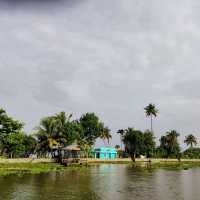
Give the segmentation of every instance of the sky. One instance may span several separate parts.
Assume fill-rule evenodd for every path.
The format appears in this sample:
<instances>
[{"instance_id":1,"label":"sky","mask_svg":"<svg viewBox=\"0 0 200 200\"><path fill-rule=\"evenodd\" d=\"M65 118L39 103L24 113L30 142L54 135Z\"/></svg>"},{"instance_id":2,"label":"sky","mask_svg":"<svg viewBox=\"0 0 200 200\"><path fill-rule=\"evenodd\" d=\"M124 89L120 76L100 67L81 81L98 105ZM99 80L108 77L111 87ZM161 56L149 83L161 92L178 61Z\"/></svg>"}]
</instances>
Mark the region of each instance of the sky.
<instances>
[{"instance_id":1,"label":"sky","mask_svg":"<svg viewBox=\"0 0 200 200\"><path fill-rule=\"evenodd\" d=\"M159 110L159 115L154 121L154 131L157 139L168 130L175 129L181 134L180 141L184 140L185 135L192 133L200 139L200 127L199 123L200 117L200 94L199 90L200 82L200 2L196 0L96 0L0 0L0 106L6 109L9 115L25 122L25 130L31 133L42 117L54 114L61 111L73 114L76 119L84 112L95 112L106 125L112 130L113 136L112 144L119 144L119 138L116 134L116 130L123 128L132 127L143 130L150 128L150 120L144 115L144 107L150 103L154 103Z\"/></svg>"}]
</instances>

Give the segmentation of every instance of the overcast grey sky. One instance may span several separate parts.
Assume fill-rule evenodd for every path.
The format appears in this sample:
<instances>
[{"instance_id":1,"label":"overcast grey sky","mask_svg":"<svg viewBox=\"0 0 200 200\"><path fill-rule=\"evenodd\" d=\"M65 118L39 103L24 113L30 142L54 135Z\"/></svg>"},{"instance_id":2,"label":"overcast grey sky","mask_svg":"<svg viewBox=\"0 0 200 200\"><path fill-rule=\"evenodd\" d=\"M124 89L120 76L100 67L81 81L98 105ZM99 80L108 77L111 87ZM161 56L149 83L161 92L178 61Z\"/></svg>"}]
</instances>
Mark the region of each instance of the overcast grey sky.
<instances>
[{"instance_id":1,"label":"overcast grey sky","mask_svg":"<svg viewBox=\"0 0 200 200\"><path fill-rule=\"evenodd\" d=\"M195 0L74 0L0 0L0 105L7 110L9 114L25 122L27 131L31 131L38 123L41 117L61 111L71 112L78 118L82 112L95 112L114 132L118 129L130 126L143 130L149 128L149 120L145 117L143 108L151 101L156 104L160 112L159 116L154 122L154 128L157 138L171 128L180 132L182 140L186 134L193 133L200 137L200 94L199 90L200 82L200 2ZM115 135L112 143L118 143L118 139Z\"/></svg>"}]
</instances>

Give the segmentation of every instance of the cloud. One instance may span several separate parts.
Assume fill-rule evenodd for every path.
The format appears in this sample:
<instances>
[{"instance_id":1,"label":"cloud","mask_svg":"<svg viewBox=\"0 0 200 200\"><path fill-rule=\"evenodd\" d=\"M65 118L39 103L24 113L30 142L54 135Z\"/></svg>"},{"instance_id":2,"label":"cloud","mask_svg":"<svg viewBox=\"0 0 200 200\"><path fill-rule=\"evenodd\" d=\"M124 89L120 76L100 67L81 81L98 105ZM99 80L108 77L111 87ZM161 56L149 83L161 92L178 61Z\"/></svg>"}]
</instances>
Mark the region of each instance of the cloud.
<instances>
[{"instance_id":1,"label":"cloud","mask_svg":"<svg viewBox=\"0 0 200 200\"><path fill-rule=\"evenodd\" d=\"M0 104L6 107L11 114L27 122L26 130L30 130L37 124L40 117L63 110L67 112L72 112L77 116L86 111L93 111L100 115L103 121L112 128L113 132L117 129L129 126L144 129L149 128L149 122L145 117L143 107L150 102L156 103L160 111L159 117L155 121L155 132L158 137L169 129L175 128L182 133L182 139L186 133L199 133L198 120L200 116L197 108L200 102L198 91L200 71L198 54L200 49L199 36L199 2L195 0L189 2L185 0L180 3L178 0L168 1L115 0L106 1L82 0L71 1L67 0L51 1L14 1L0 1L0 95L1 93ZM118 138L114 136L114 142L118 142Z\"/></svg>"}]
</instances>

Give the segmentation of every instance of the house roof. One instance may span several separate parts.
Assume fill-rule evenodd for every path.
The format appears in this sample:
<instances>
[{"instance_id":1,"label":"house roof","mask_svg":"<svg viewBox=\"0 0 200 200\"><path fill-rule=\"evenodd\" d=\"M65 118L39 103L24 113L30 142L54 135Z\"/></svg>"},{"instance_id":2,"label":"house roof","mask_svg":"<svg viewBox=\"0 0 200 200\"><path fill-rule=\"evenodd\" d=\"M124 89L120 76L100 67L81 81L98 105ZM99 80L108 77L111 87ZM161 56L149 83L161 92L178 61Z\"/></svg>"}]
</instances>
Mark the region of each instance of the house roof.
<instances>
[{"instance_id":1,"label":"house roof","mask_svg":"<svg viewBox=\"0 0 200 200\"><path fill-rule=\"evenodd\" d=\"M97 148L93 149L93 152L97 152L108 153L117 153L117 152L115 148L107 147L100 147L102 148Z\"/></svg>"},{"instance_id":2,"label":"house roof","mask_svg":"<svg viewBox=\"0 0 200 200\"><path fill-rule=\"evenodd\" d=\"M63 148L63 150L77 151L80 151L81 150L78 145L70 145Z\"/></svg>"}]
</instances>

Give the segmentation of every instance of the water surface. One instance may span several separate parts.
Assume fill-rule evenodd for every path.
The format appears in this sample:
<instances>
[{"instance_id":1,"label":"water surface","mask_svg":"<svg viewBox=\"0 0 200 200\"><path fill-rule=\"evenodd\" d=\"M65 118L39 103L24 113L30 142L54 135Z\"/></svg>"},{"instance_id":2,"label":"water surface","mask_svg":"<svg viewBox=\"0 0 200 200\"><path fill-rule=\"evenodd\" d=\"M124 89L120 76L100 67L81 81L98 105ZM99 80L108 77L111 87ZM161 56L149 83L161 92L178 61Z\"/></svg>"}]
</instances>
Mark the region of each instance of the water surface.
<instances>
[{"instance_id":1,"label":"water surface","mask_svg":"<svg viewBox=\"0 0 200 200\"><path fill-rule=\"evenodd\" d=\"M18 175L12 175L5 177L0 177L0 199L3 200L115 200L175 200L200 200L200 168L195 168L187 170L169 170L164 169L146 170L137 170L127 165L112 165L104 164L102 165L92 166L87 169L61 172L62 173L54 172L46 174L16 176Z\"/></svg>"}]
</instances>

